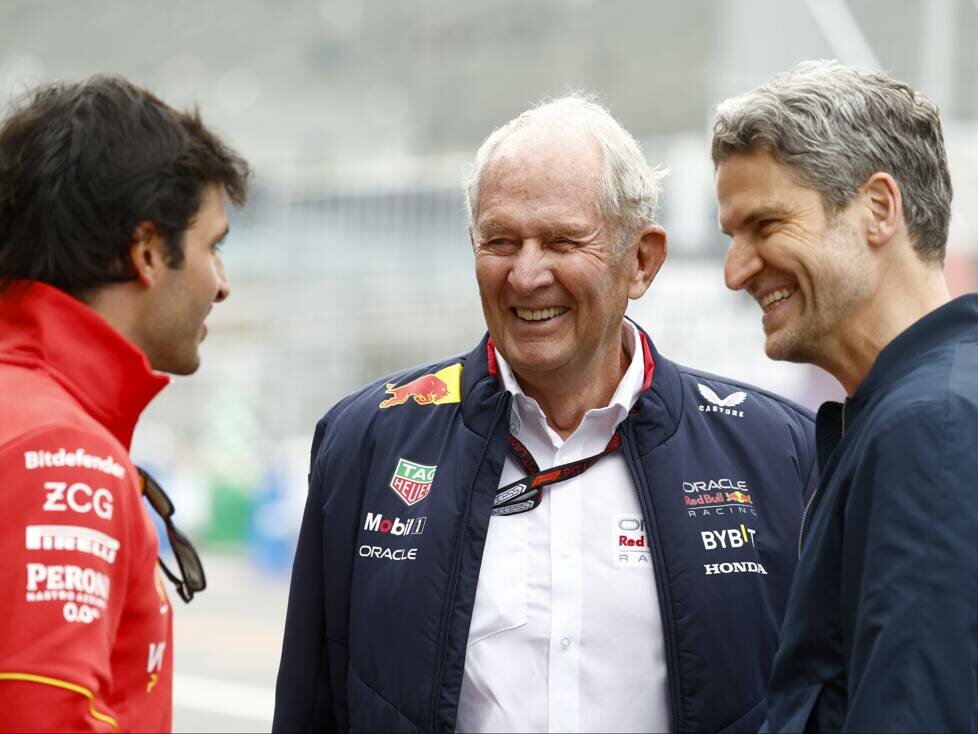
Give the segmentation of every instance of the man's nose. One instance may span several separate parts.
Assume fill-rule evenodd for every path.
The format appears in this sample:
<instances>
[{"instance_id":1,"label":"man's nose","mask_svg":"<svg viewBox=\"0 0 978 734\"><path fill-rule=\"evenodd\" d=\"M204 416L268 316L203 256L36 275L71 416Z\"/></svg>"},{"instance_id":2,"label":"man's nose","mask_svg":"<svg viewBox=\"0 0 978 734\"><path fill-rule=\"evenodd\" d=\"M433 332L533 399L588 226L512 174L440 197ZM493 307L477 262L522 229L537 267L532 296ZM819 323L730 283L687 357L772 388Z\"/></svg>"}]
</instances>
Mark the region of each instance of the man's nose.
<instances>
[{"instance_id":1,"label":"man's nose","mask_svg":"<svg viewBox=\"0 0 978 734\"><path fill-rule=\"evenodd\" d=\"M547 253L537 241L527 240L518 250L509 275L509 281L512 288L518 293L527 295L540 288L550 285L553 281L550 259Z\"/></svg>"},{"instance_id":2,"label":"man's nose","mask_svg":"<svg viewBox=\"0 0 978 734\"><path fill-rule=\"evenodd\" d=\"M227 299L230 294L230 284L221 259L218 255L215 266L218 279L218 288L215 295L214 302L219 303Z\"/></svg>"},{"instance_id":3,"label":"man's nose","mask_svg":"<svg viewBox=\"0 0 978 734\"><path fill-rule=\"evenodd\" d=\"M743 290L749 282L763 267L763 261L754 246L745 240L734 237L731 241L726 254L724 271L726 286L732 290Z\"/></svg>"}]
</instances>

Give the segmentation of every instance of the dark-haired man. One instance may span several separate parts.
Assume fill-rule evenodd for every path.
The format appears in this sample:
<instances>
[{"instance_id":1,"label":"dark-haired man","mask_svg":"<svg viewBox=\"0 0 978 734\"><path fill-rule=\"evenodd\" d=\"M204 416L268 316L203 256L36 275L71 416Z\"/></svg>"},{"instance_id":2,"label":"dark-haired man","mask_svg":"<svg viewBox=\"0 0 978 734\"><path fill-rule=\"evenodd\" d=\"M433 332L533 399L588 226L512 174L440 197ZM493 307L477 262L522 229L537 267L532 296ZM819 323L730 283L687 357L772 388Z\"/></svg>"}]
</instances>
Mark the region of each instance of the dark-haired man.
<instances>
[{"instance_id":1,"label":"dark-haired man","mask_svg":"<svg viewBox=\"0 0 978 734\"><path fill-rule=\"evenodd\" d=\"M767 353L772 358L817 364L835 376L849 394L844 404L826 402L816 416L821 480L802 521L801 555L772 672L768 720L771 731L974 731L978 723L978 449L978 295L950 299L943 272L952 190L937 107L912 88L885 75L828 62L805 62L750 92L719 105L713 139L721 227L732 237L726 261L727 286L747 291L760 305Z\"/></svg>"},{"instance_id":2,"label":"dark-haired man","mask_svg":"<svg viewBox=\"0 0 978 734\"><path fill-rule=\"evenodd\" d=\"M245 201L248 165L203 125L198 116L174 110L148 92L117 77L96 77L81 83L46 86L31 93L0 125L0 476L5 509L0 518L0 615L0 731L167 731L171 728L173 651L170 604L157 567L158 538L141 500L143 480L127 456L138 414L168 381L156 371L187 375L197 369L207 313L230 292L218 250L228 231L223 197L239 205ZM204 582L178 553L183 580L175 577L181 597L188 599ZM150 481L146 497L165 510Z\"/></svg>"}]
</instances>

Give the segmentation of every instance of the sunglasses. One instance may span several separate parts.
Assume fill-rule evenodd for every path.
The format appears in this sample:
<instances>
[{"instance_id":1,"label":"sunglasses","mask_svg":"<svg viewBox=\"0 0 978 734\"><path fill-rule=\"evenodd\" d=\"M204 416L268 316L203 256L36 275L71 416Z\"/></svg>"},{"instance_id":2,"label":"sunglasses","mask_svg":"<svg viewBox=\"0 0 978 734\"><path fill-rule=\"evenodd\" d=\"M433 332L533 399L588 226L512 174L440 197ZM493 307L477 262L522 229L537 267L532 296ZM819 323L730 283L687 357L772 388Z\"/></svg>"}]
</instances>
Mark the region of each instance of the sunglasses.
<instances>
[{"instance_id":1,"label":"sunglasses","mask_svg":"<svg viewBox=\"0 0 978 734\"><path fill-rule=\"evenodd\" d=\"M168 539L179 567L180 577L175 575L159 557L159 563L165 574L175 586L179 595L184 602L189 603L195 594L206 589L206 581L202 564L198 554L188 538L173 524L172 517L175 510L171 500L153 477L140 467L136 467L139 475L142 493L165 524Z\"/></svg>"}]
</instances>

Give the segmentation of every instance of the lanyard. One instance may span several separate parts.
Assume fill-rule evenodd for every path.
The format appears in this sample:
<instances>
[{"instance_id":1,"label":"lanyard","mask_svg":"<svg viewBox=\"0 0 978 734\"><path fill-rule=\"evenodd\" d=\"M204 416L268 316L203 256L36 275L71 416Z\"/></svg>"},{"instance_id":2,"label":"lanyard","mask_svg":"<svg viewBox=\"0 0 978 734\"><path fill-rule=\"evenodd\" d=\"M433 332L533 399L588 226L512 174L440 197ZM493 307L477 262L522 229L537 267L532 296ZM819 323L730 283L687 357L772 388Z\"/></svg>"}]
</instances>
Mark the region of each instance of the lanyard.
<instances>
[{"instance_id":1,"label":"lanyard","mask_svg":"<svg viewBox=\"0 0 978 734\"><path fill-rule=\"evenodd\" d=\"M605 449L597 454L542 471L528 449L514 436L510 433L508 445L511 456L527 475L522 478L502 487L497 492L493 502L492 515L511 515L526 512L538 506L542 499L544 487L579 476L605 456L621 446L620 432L616 430Z\"/></svg>"}]
</instances>

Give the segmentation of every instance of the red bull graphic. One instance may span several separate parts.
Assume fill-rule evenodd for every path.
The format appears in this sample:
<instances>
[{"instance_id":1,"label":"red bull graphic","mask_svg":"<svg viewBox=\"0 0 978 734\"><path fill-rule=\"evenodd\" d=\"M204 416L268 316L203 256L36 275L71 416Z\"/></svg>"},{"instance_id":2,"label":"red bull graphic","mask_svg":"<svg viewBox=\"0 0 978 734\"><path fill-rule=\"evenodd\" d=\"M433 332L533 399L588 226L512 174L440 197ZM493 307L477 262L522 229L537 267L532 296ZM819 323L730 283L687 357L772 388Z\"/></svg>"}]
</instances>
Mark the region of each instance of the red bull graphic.
<instances>
[{"instance_id":1,"label":"red bull graphic","mask_svg":"<svg viewBox=\"0 0 978 734\"><path fill-rule=\"evenodd\" d=\"M384 409L404 404L413 399L417 405L426 405L452 403L460 403L460 390L459 386L462 364L455 364L431 374L423 375L403 385L398 386L393 383L387 383L386 392L392 396L380 402L379 408Z\"/></svg>"},{"instance_id":2,"label":"red bull graphic","mask_svg":"<svg viewBox=\"0 0 978 734\"><path fill-rule=\"evenodd\" d=\"M751 496L738 490L731 493L725 493L727 502L735 502L743 504L752 504Z\"/></svg>"}]
</instances>

